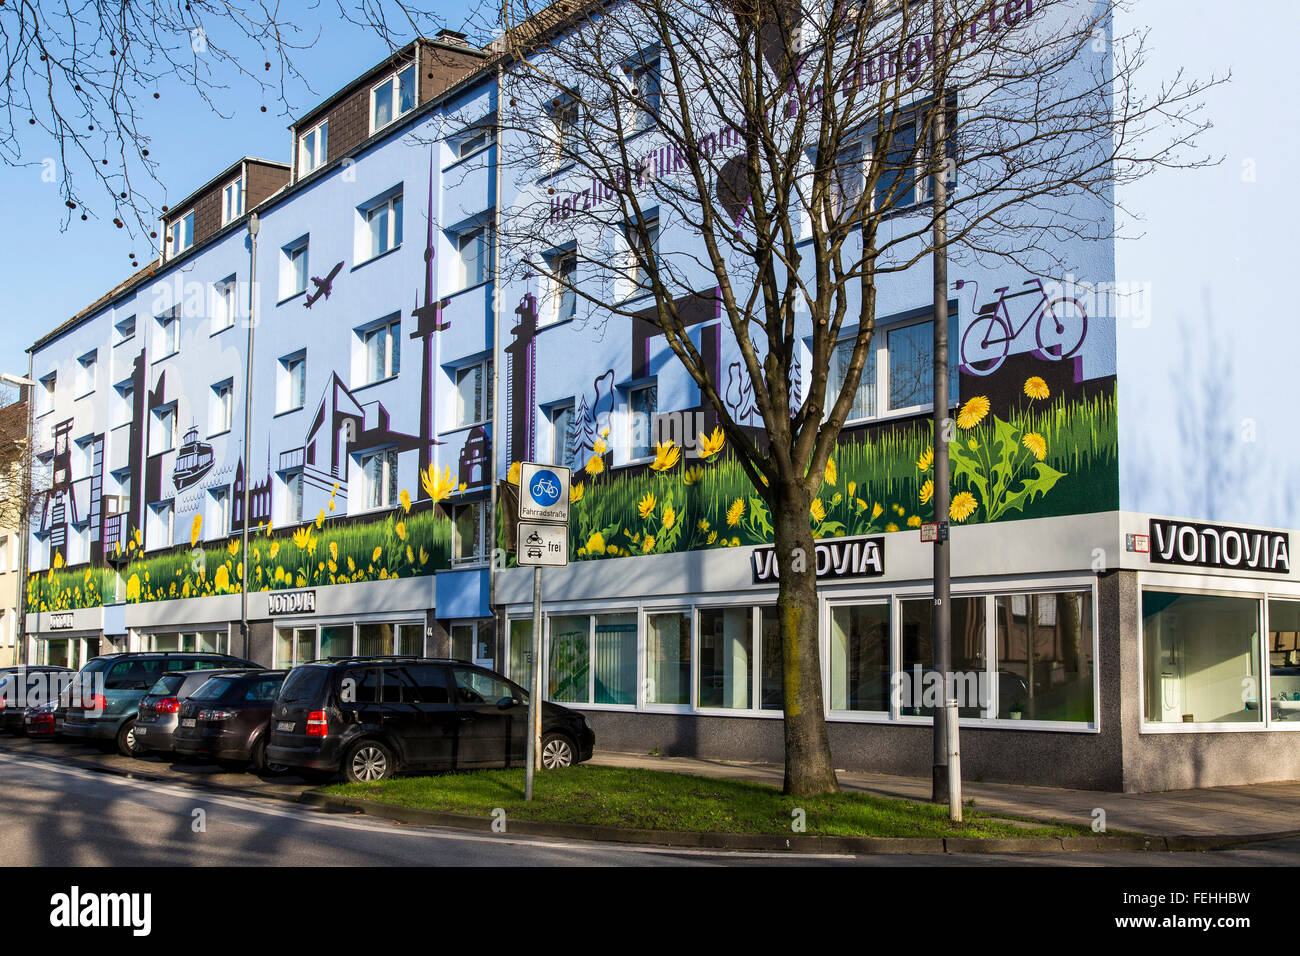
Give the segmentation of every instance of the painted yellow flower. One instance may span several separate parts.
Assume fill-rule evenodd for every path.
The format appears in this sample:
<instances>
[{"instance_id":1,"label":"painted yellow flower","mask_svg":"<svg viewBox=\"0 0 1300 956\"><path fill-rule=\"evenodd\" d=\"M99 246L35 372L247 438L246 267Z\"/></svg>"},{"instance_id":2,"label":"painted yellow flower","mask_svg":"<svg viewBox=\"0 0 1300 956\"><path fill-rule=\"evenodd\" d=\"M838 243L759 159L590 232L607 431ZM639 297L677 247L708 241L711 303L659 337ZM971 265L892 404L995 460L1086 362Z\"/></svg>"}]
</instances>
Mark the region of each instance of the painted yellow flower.
<instances>
[{"instance_id":1,"label":"painted yellow flower","mask_svg":"<svg viewBox=\"0 0 1300 956\"><path fill-rule=\"evenodd\" d=\"M296 576L296 585L299 587L304 587L307 583L307 577L303 571L299 571Z\"/></svg>"},{"instance_id":2,"label":"painted yellow flower","mask_svg":"<svg viewBox=\"0 0 1300 956\"><path fill-rule=\"evenodd\" d=\"M919 515L913 515L908 517L907 521L907 525L914 528L919 527L922 522Z\"/></svg>"},{"instance_id":3,"label":"painted yellow flower","mask_svg":"<svg viewBox=\"0 0 1300 956\"><path fill-rule=\"evenodd\" d=\"M694 466L686 469L683 474L683 483L689 486L698 483L702 478L704 473L702 468L698 466Z\"/></svg>"},{"instance_id":4,"label":"painted yellow flower","mask_svg":"<svg viewBox=\"0 0 1300 956\"><path fill-rule=\"evenodd\" d=\"M857 485L855 481L849 481L847 488L847 496L851 499L855 497Z\"/></svg>"},{"instance_id":5,"label":"painted yellow flower","mask_svg":"<svg viewBox=\"0 0 1300 956\"><path fill-rule=\"evenodd\" d=\"M438 502L446 499L456 488L457 484L451 473L450 467L446 467L440 476L435 465L431 464L427 470L421 473L421 479L422 487L433 501ZM515 482L517 484L517 473Z\"/></svg>"},{"instance_id":6,"label":"painted yellow flower","mask_svg":"<svg viewBox=\"0 0 1300 956\"><path fill-rule=\"evenodd\" d=\"M510 466L507 476L508 483L518 486L519 482L521 462L515 461Z\"/></svg>"},{"instance_id":7,"label":"painted yellow flower","mask_svg":"<svg viewBox=\"0 0 1300 956\"><path fill-rule=\"evenodd\" d=\"M663 512L662 519L662 526L664 530L671 529L675 523L676 519L676 514L671 505L666 505Z\"/></svg>"},{"instance_id":8,"label":"painted yellow flower","mask_svg":"<svg viewBox=\"0 0 1300 956\"><path fill-rule=\"evenodd\" d=\"M273 526L271 521L268 521L266 527L265 533L269 538L272 533Z\"/></svg>"},{"instance_id":9,"label":"painted yellow flower","mask_svg":"<svg viewBox=\"0 0 1300 956\"><path fill-rule=\"evenodd\" d=\"M725 434L719 425L710 435L700 436L698 449L701 457L707 460L718 454L722 449L725 443Z\"/></svg>"},{"instance_id":10,"label":"painted yellow flower","mask_svg":"<svg viewBox=\"0 0 1300 956\"><path fill-rule=\"evenodd\" d=\"M869 507L867 503L861 498L856 498L855 501L856 506L859 511L866 511Z\"/></svg>"},{"instance_id":11,"label":"painted yellow flower","mask_svg":"<svg viewBox=\"0 0 1300 956\"><path fill-rule=\"evenodd\" d=\"M671 439L665 443L656 443L655 448L655 459L650 465L651 469L662 472L674 467L680 459L681 451Z\"/></svg>"},{"instance_id":12,"label":"painted yellow flower","mask_svg":"<svg viewBox=\"0 0 1300 956\"><path fill-rule=\"evenodd\" d=\"M597 439L593 445L593 453L597 455L604 455L608 449L607 443L602 439Z\"/></svg>"},{"instance_id":13,"label":"painted yellow flower","mask_svg":"<svg viewBox=\"0 0 1300 956\"><path fill-rule=\"evenodd\" d=\"M399 501L403 509L404 513L409 513L411 506L411 500L409 492L405 489L402 489L399 494Z\"/></svg>"},{"instance_id":14,"label":"painted yellow flower","mask_svg":"<svg viewBox=\"0 0 1300 956\"><path fill-rule=\"evenodd\" d=\"M928 504L932 499L934 491L934 482L928 478L920 488L919 495L920 504Z\"/></svg>"},{"instance_id":15,"label":"painted yellow flower","mask_svg":"<svg viewBox=\"0 0 1300 956\"><path fill-rule=\"evenodd\" d=\"M1046 446L1044 438L1039 433L1033 432L1029 432L1024 435L1022 439L1023 444L1035 457L1039 461L1044 461L1046 454Z\"/></svg>"},{"instance_id":16,"label":"painted yellow flower","mask_svg":"<svg viewBox=\"0 0 1300 956\"><path fill-rule=\"evenodd\" d=\"M738 547L740 544L740 539L733 536L729 543L733 547Z\"/></svg>"},{"instance_id":17,"label":"painted yellow flower","mask_svg":"<svg viewBox=\"0 0 1300 956\"><path fill-rule=\"evenodd\" d=\"M332 575L336 575L338 569L337 562L333 559L331 559L327 562L329 570Z\"/></svg>"},{"instance_id":18,"label":"painted yellow flower","mask_svg":"<svg viewBox=\"0 0 1300 956\"><path fill-rule=\"evenodd\" d=\"M577 552L578 556L585 556L587 552L586 547L580 547Z\"/></svg>"},{"instance_id":19,"label":"painted yellow flower","mask_svg":"<svg viewBox=\"0 0 1300 956\"><path fill-rule=\"evenodd\" d=\"M194 518L191 527L190 539L191 547L195 547L201 535L203 521L201 513L197 513Z\"/></svg>"},{"instance_id":20,"label":"painted yellow flower","mask_svg":"<svg viewBox=\"0 0 1300 956\"><path fill-rule=\"evenodd\" d=\"M990 408L990 400L984 396L975 396L966 402L959 412L957 419L957 426L963 430L968 430L978 425L987 414Z\"/></svg>"},{"instance_id":21,"label":"painted yellow flower","mask_svg":"<svg viewBox=\"0 0 1300 956\"><path fill-rule=\"evenodd\" d=\"M837 481L837 470L835 462L833 458L828 458L824 478L825 482L831 486L835 486Z\"/></svg>"},{"instance_id":22,"label":"painted yellow flower","mask_svg":"<svg viewBox=\"0 0 1300 956\"><path fill-rule=\"evenodd\" d=\"M141 528L137 527L135 530L135 539L137 546L141 546L143 543L143 533Z\"/></svg>"},{"instance_id":23,"label":"painted yellow flower","mask_svg":"<svg viewBox=\"0 0 1300 956\"><path fill-rule=\"evenodd\" d=\"M590 536L587 542L586 547L589 552L602 553L605 551L605 542L601 533L597 532Z\"/></svg>"},{"instance_id":24,"label":"painted yellow flower","mask_svg":"<svg viewBox=\"0 0 1300 956\"><path fill-rule=\"evenodd\" d=\"M896 503L896 504L892 506L894 511L900 516L904 515L906 510L903 506Z\"/></svg>"},{"instance_id":25,"label":"painted yellow flower","mask_svg":"<svg viewBox=\"0 0 1300 956\"><path fill-rule=\"evenodd\" d=\"M233 557L237 555L240 549L240 543L239 539L232 539L228 542L227 547L228 553Z\"/></svg>"},{"instance_id":26,"label":"painted yellow flower","mask_svg":"<svg viewBox=\"0 0 1300 956\"><path fill-rule=\"evenodd\" d=\"M326 512L322 509L319 513L315 521L315 525L318 530L322 528L326 517Z\"/></svg>"},{"instance_id":27,"label":"painted yellow flower","mask_svg":"<svg viewBox=\"0 0 1300 956\"><path fill-rule=\"evenodd\" d=\"M56 570L64 567L65 562L62 553L56 551L53 560L53 566Z\"/></svg>"},{"instance_id":28,"label":"painted yellow flower","mask_svg":"<svg viewBox=\"0 0 1300 956\"><path fill-rule=\"evenodd\" d=\"M978 443L975 438L970 438L967 443L970 450L974 451L979 447Z\"/></svg>"},{"instance_id":29,"label":"painted yellow flower","mask_svg":"<svg viewBox=\"0 0 1300 956\"><path fill-rule=\"evenodd\" d=\"M214 588L219 591L228 590L230 581L228 569L224 564L219 566L214 576Z\"/></svg>"},{"instance_id":30,"label":"painted yellow flower","mask_svg":"<svg viewBox=\"0 0 1300 956\"><path fill-rule=\"evenodd\" d=\"M715 530L708 535L707 544L711 545L717 542L718 534Z\"/></svg>"},{"instance_id":31,"label":"painted yellow flower","mask_svg":"<svg viewBox=\"0 0 1300 956\"><path fill-rule=\"evenodd\" d=\"M286 574L285 569L281 566L277 566L275 570L274 579L275 583L280 583L286 580Z\"/></svg>"},{"instance_id":32,"label":"painted yellow flower","mask_svg":"<svg viewBox=\"0 0 1300 956\"><path fill-rule=\"evenodd\" d=\"M377 562L379 560L382 553L382 546L376 546L373 550L371 558L371 563Z\"/></svg>"},{"instance_id":33,"label":"painted yellow flower","mask_svg":"<svg viewBox=\"0 0 1300 956\"><path fill-rule=\"evenodd\" d=\"M141 587L140 580L137 574L132 574L128 580L126 591L126 600L132 602L139 601L141 593Z\"/></svg>"},{"instance_id":34,"label":"painted yellow flower","mask_svg":"<svg viewBox=\"0 0 1300 956\"><path fill-rule=\"evenodd\" d=\"M955 521L963 521L972 515L977 507L977 501L969 491L963 491L954 496L950 508L950 518Z\"/></svg>"},{"instance_id":35,"label":"painted yellow flower","mask_svg":"<svg viewBox=\"0 0 1300 956\"><path fill-rule=\"evenodd\" d=\"M347 558L347 562L349 573L356 572L356 565L354 559L350 556Z\"/></svg>"},{"instance_id":36,"label":"painted yellow flower","mask_svg":"<svg viewBox=\"0 0 1300 956\"><path fill-rule=\"evenodd\" d=\"M571 503L577 503L581 501L585 492L585 488L582 482L571 484L570 495Z\"/></svg>"},{"instance_id":37,"label":"painted yellow flower","mask_svg":"<svg viewBox=\"0 0 1300 956\"><path fill-rule=\"evenodd\" d=\"M654 550L655 546L655 539L653 535L647 535L641 545L643 553L647 553Z\"/></svg>"},{"instance_id":38,"label":"painted yellow flower","mask_svg":"<svg viewBox=\"0 0 1300 956\"><path fill-rule=\"evenodd\" d=\"M387 580L388 576L387 568L381 568L379 576L380 580Z\"/></svg>"},{"instance_id":39,"label":"painted yellow flower","mask_svg":"<svg viewBox=\"0 0 1300 956\"><path fill-rule=\"evenodd\" d=\"M896 532L900 530L898 525L893 522L889 522L886 526L884 530L888 533Z\"/></svg>"},{"instance_id":40,"label":"painted yellow flower","mask_svg":"<svg viewBox=\"0 0 1300 956\"><path fill-rule=\"evenodd\" d=\"M310 540L310 530L304 527L295 531L293 535L293 543L301 550L305 550Z\"/></svg>"},{"instance_id":41,"label":"painted yellow flower","mask_svg":"<svg viewBox=\"0 0 1300 956\"><path fill-rule=\"evenodd\" d=\"M467 490L468 486L467 482L461 482L458 488L458 491L463 493Z\"/></svg>"},{"instance_id":42,"label":"painted yellow flower","mask_svg":"<svg viewBox=\"0 0 1300 956\"><path fill-rule=\"evenodd\" d=\"M933 448L927 448L916 461L916 465L917 469L923 472L928 471L931 467L933 463Z\"/></svg>"},{"instance_id":43,"label":"painted yellow flower","mask_svg":"<svg viewBox=\"0 0 1300 956\"><path fill-rule=\"evenodd\" d=\"M710 525L707 519L702 519L698 520L697 527L701 532L705 532L709 531Z\"/></svg>"},{"instance_id":44,"label":"painted yellow flower","mask_svg":"<svg viewBox=\"0 0 1300 956\"><path fill-rule=\"evenodd\" d=\"M814 498L810 506L809 512L814 521L819 524L825 520L825 511L824 506L820 498Z\"/></svg>"},{"instance_id":45,"label":"painted yellow flower","mask_svg":"<svg viewBox=\"0 0 1300 956\"><path fill-rule=\"evenodd\" d=\"M728 526L734 527L738 524L744 512L745 504L742 498L736 498L728 510L726 516Z\"/></svg>"},{"instance_id":46,"label":"painted yellow flower","mask_svg":"<svg viewBox=\"0 0 1300 956\"><path fill-rule=\"evenodd\" d=\"M837 492L832 498L831 501L832 506L838 506L843 499L843 495Z\"/></svg>"},{"instance_id":47,"label":"painted yellow flower","mask_svg":"<svg viewBox=\"0 0 1300 956\"><path fill-rule=\"evenodd\" d=\"M872 519L878 518L883 512L883 506L879 502L873 503L872 512Z\"/></svg>"},{"instance_id":48,"label":"painted yellow flower","mask_svg":"<svg viewBox=\"0 0 1300 956\"><path fill-rule=\"evenodd\" d=\"M405 549L408 563L414 565L415 561L414 553L412 547L408 544Z\"/></svg>"},{"instance_id":49,"label":"painted yellow flower","mask_svg":"<svg viewBox=\"0 0 1300 956\"><path fill-rule=\"evenodd\" d=\"M585 470L590 476L594 477L600 474L604 471L604 462L602 457L598 455L592 455L585 465Z\"/></svg>"},{"instance_id":50,"label":"painted yellow flower","mask_svg":"<svg viewBox=\"0 0 1300 956\"><path fill-rule=\"evenodd\" d=\"M655 510L657 503L656 497L653 493L647 492L638 503L638 511L641 518L646 518Z\"/></svg>"},{"instance_id":51,"label":"painted yellow flower","mask_svg":"<svg viewBox=\"0 0 1300 956\"><path fill-rule=\"evenodd\" d=\"M1024 387L1024 393L1031 398L1040 400L1047 399L1050 395L1050 391L1046 382L1041 377L1033 376L1026 380Z\"/></svg>"},{"instance_id":52,"label":"painted yellow flower","mask_svg":"<svg viewBox=\"0 0 1300 956\"><path fill-rule=\"evenodd\" d=\"M620 553L620 549L615 545L611 544L606 546L606 554L613 555L617 555ZM627 553L625 551L621 553Z\"/></svg>"},{"instance_id":53,"label":"painted yellow flower","mask_svg":"<svg viewBox=\"0 0 1300 956\"><path fill-rule=\"evenodd\" d=\"M429 554L425 548L421 547L418 552L421 565L427 564L429 558Z\"/></svg>"},{"instance_id":54,"label":"painted yellow flower","mask_svg":"<svg viewBox=\"0 0 1300 956\"><path fill-rule=\"evenodd\" d=\"M268 559L274 561L279 553L280 545L279 541L273 541L268 551Z\"/></svg>"},{"instance_id":55,"label":"painted yellow flower","mask_svg":"<svg viewBox=\"0 0 1300 956\"><path fill-rule=\"evenodd\" d=\"M328 550L330 555L330 559L337 562L338 558L338 547L337 542L332 541L329 543Z\"/></svg>"},{"instance_id":56,"label":"painted yellow flower","mask_svg":"<svg viewBox=\"0 0 1300 956\"><path fill-rule=\"evenodd\" d=\"M398 521L395 525L394 530L399 539L404 541L406 538L406 527L404 521Z\"/></svg>"}]
</instances>

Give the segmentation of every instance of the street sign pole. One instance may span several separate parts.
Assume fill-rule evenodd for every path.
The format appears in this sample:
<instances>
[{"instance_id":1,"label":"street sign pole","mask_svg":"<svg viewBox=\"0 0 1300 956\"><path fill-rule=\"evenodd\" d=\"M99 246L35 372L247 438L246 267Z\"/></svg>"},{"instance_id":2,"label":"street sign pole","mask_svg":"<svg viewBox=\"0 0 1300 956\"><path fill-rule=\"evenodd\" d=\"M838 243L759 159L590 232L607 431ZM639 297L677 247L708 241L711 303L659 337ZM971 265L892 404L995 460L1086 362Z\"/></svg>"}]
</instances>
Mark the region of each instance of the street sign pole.
<instances>
[{"instance_id":1,"label":"street sign pole","mask_svg":"<svg viewBox=\"0 0 1300 956\"><path fill-rule=\"evenodd\" d=\"M530 802L533 797L534 775L540 764L541 694L542 568L535 565L533 579L533 613L532 622L529 703L528 711L529 733L527 740L525 800Z\"/></svg>"}]
</instances>

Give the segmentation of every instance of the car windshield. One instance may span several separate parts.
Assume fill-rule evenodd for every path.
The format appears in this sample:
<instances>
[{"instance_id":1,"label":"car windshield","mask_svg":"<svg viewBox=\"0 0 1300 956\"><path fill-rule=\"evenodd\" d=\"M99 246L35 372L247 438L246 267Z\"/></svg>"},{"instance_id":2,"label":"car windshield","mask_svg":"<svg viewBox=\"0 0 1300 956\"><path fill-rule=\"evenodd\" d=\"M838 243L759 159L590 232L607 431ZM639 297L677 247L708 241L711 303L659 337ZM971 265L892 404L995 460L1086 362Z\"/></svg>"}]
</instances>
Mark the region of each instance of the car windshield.
<instances>
[{"instance_id":1,"label":"car windshield","mask_svg":"<svg viewBox=\"0 0 1300 956\"><path fill-rule=\"evenodd\" d=\"M285 680L278 698L287 703L313 700L319 696L324 686L328 673L327 668L315 666L301 666L294 669Z\"/></svg>"},{"instance_id":2,"label":"car windshield","mask_svg":"<svg viewBox=\"0 0 1300 956\"><path fill-rule=\"evenodd\" d=\"M191 699L204 700L211 700L219 698L224 695L234 682L234 678L217 677L209 679L198 688L190 697Z\"/></svg>"},{"instance_id":3,"label":"car windshield","mask_svg":"<svg viewBox=\"0 0 1300 956\"><path fill-rule=\"evenodd\" d=\"M159 679L150 689L148 693L152 696L167 697L174 696L181 686L184 681L184 677L180 675L169 675Z\"/></svg>"}]
</instances>

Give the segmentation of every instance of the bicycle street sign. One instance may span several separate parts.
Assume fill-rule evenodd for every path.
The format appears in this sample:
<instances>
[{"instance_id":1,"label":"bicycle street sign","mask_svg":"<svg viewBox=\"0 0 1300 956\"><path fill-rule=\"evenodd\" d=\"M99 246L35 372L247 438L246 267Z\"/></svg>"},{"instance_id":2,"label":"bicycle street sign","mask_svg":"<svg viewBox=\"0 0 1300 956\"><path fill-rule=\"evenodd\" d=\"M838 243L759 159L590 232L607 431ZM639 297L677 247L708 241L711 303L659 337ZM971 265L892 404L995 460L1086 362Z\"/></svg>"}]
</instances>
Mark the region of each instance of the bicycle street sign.
<instances>
[{"instance_id":1,"label":"bicycle street sign","mask_svg":"<svg viewBox=\"0 0 1300 956\"><path fill-rule=\"evenodd\" d=\"M570 469L566 467L525 462L521 464L519 479L518 516L521 521L541 521L567 524L569 517L570 493Z\"/></svg>"},{"instance_id":2,"label":"bicycle street sign","mask_svg":"<svg viewBox=\"0 0 1300 956\"><path fill-rule=\"evenodd\" d=\"M568 565L568 525L520 522L518 526L517 562L522 567L563 567Z\"/></svg>"}]
</instances>

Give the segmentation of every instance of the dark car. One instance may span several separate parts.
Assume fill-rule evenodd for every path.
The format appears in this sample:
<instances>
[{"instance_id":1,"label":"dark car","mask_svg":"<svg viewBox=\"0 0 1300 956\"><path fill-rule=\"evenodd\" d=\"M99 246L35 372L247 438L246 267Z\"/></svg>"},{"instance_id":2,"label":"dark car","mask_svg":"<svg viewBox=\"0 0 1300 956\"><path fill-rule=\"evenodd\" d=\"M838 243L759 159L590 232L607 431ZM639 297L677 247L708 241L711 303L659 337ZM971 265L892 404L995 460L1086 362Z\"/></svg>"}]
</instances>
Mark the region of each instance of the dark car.
<instances>
[{"instance_id":1,"label":"dark car","mask_svg":"<svg viewBox=\"0 0 1300 956\"><path fill-rule=\"evenodd\" d=\"M266 759L305 770L309 775L331 776L341 770L349 781L375 781L407 769L443 770L524 765L528 731L527 692L496 672L462 661L385 657L336 659L300 665L292 670L276 698ZM543 764L550 769L590 759L595 736L581 713L545 701L542 706Z\"/></svg>"},{"instance_id":2,"label":"dark car","mask_svg":"<svg viewBox=\"0 0 1300 956\"><path fill-rule=\"evenodd\" d=\"M178 755L213 758L219 762L244 764L251 761L256 770L273 773L282 772L286 767L267 761L266 747L273 704L288 673L284 671L259 670L215 675L180 703L179 724L174 735L174 748Z\"/></svg>"},{"instance_id":3,"label":"dark car","mask_svg":"<svg viewBox=\"0 0 1300 956\"><path fill-rule=\"evenodd\" d=\"M122 755L133 756L139 747L134 735L139 701L161 676L169 672L200 669L259 668L254 662L222 654L195 652L129 652L94 658L81 669L74 680L62 730L65 737L115 742Z\"/></svg>"},{"instance_id":4,"label":"dark car","mask_svg":"<svg viewBox=\"0 0 1300 956\"><path fill-rule=\"evenodd\" d=\"M55 665L33 665L25 667L14 667L0 668L0 729L12 733L24 733L24 714L27 709L57 699L59 693L69 684L76 671L69 668Z\"/></svg>"},{"instance_id":5,"label":"dark car","mask_svg":"<svg viewBox=\"0 0 1300 956\"><path fill-rule=\"evenodd\" d=\"M181 707L184 701L213 676L246 673L247 668L234 669L206 669L179 671L164 674L139 701L137 718L134 732L137 749L136 756L144 756L148 753L170 753L173 749L173 735L178 726Z\"/></svg>"}]
</instances>

